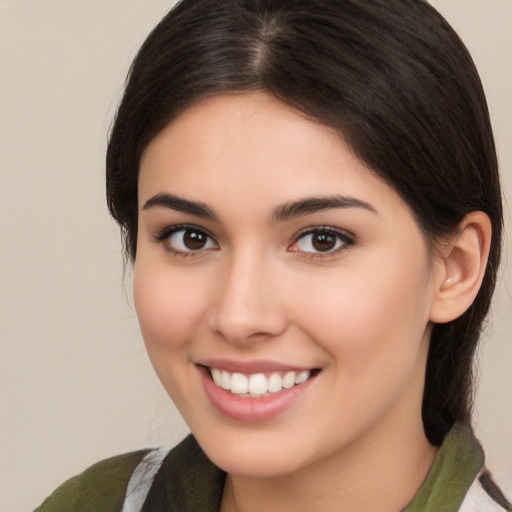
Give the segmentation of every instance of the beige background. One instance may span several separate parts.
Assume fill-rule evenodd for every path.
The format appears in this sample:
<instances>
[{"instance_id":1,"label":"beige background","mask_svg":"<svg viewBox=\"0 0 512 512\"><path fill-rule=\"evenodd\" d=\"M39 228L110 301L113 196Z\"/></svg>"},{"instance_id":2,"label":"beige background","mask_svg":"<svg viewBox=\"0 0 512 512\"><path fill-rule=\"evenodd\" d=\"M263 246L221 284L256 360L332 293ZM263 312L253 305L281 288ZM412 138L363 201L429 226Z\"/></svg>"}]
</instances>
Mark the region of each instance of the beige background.
<instances>
[{"instance_id":1,"label":"beige background","mask_svg":"<svg viewBox=\"0 0 512 512\"><path fill-rule=\"evenodd\" d=\"M103 457L145 446L176 443L187 430L154 377L141 342L131 298L129 275L124 287L118 230L109 218L105 207L103 165L107 132L130 60L148 31L170 6L165 0L0 0L0 156L1 160L0 239L1 346L0 353L0 512L20 512L32 509L63 480ZM512 104L511 100L512 70L512 0L434 0L434 4L447 16L469 46L483 77L493 118L508 202L507 218L510 234L512 190ZM509 260L481 355L481 382L474 424L487 449L489 465L499 474L505 486L512 486L512 264ZM511 259L509 235L505 260Z\"/></svg>"}]
</instances>

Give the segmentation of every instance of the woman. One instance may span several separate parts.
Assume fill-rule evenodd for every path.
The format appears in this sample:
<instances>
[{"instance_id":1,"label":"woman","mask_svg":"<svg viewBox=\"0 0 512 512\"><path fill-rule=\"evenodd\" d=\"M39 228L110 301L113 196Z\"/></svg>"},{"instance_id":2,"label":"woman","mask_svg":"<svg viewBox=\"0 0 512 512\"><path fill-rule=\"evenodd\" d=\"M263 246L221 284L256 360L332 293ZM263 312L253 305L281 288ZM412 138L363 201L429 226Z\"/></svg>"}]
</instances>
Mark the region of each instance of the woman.
<instances>
[{"instance_id":1,"label":"woman","mask_svg":"<svg viewBox=\"0 0 512 512\"><path fill-rule=\"evenodd\" d=\"M183 0L155 28L135 59L113 129L107 156L107 192L110 211L123 230L128 256L134 264L134 298L143 335L154 369L194 434L174 449L137 452L100 463L58 489L38 510L175 510L179 511L376 510L512 510L483 465L483 451L471 433L472 358L495 284L500 252L502 213L496 156L484 95L474 66L462 43L438 13L422 0L221 0Z\"/></svg>"}]
</instances>

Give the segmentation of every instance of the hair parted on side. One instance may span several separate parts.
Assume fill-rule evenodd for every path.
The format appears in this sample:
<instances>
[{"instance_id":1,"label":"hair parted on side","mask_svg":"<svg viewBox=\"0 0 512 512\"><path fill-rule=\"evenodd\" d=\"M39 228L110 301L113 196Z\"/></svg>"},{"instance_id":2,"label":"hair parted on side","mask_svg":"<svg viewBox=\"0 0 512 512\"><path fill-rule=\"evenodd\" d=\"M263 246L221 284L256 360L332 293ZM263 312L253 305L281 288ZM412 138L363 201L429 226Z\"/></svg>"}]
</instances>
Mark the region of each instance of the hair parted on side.
<instances>
[{"instance_id":1,"label":"hair parted on side","mask_svg":"<svg viewBox=\"0 0 512 512\"><path fill-rule=\"evenodd\" d=\"M264 91L305 115L339 131L357 155L373 172L397 191L410 208L430 245L453 233L466 213L483 210L491 220L493 233L487 270L478 296L466 313L450 323L435 325L431 340L424 397L424 424L428 438L437 445L454 421L471 421L473 357L495 285L500 256L502 224L502 206L496 154L486 101L480 79L467 49L443 17L424 0L181 0L152 31L134 60L112 130L107 153L107 195L110 212L121 227L128 257L136 259L138 203L137 188L140 159L149 142L182 111L197 101L218 94Z\"/></svg>"}]
</instances>

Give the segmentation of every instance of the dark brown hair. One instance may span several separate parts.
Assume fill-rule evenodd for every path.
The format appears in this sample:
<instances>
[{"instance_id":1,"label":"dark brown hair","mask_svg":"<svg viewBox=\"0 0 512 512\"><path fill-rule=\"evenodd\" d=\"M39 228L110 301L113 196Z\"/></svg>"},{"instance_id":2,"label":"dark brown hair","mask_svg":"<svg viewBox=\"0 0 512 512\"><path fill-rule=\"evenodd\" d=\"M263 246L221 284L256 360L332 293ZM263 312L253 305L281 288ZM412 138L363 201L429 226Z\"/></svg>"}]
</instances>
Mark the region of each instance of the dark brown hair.
<instances>
[{"instance_id":1,"label":"dark brown hair","mask_svg":"<svg viewBox=\"0 0 512 512\"><path fill-rule=\"evenodd\" d=\"M453 232L465 215L472 211L484 211L491 219L493 231L489 262L480 292L469 310L451 323L433 326L424 397L424 424L429 439L437 444L454 421L470 422L472 398L472 360L484 319L487 314L495 284L500 254L502 219L501 195L493 137L481 82L468 51L446 21L425 0L181 0L148 36L133 63L111 133L107 156L107 193L110 212L122 228L128 256L133 260L136 256L137 224L137 184L140 158L149 141L182 111L201 98L223 93L264 91L311 118L340 131L361 160L400 194L412 211L431 245Z\"/></svg>"}]
</instances>

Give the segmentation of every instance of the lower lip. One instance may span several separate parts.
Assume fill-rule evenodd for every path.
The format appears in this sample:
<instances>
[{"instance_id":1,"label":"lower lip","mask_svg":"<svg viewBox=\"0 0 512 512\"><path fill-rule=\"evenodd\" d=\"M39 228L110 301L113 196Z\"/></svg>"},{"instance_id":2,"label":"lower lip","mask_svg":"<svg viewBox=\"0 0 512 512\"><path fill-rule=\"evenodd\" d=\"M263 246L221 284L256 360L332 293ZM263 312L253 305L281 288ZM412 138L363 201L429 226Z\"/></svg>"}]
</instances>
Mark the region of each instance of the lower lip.
<instances>
[{"instance_id":1,"label":"lower lip","mask_svg":"<svg viewBox=\"0 0 512 512\"><path fill-rule=\"evenodd\" d=\"M200 372L203 384L206 394L213 405L225 416L231 419L244 422L253 423L261 422L269 420L277 416L286 410L299 400L315 379L315 377L311 377L304 383L261 398L249 398L233 394L216 385L211 378L208 368L203 367L199 367Z\"/></svg>"}]
</instances>

